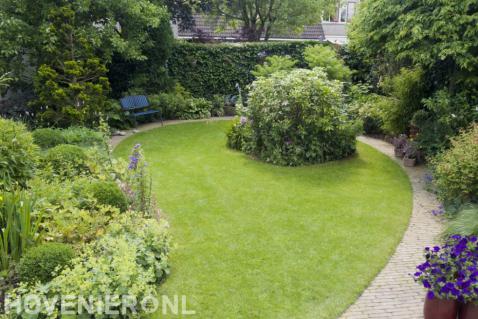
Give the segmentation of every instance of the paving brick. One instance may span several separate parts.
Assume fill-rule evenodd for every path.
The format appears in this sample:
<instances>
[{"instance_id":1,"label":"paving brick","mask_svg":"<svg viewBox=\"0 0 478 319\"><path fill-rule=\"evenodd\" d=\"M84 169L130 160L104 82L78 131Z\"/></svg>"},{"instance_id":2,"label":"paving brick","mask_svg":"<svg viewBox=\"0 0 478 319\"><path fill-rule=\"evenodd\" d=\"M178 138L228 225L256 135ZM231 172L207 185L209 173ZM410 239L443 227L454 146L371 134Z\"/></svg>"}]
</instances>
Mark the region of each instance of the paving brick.
<instances>
[{"instance_id":1,"label":"paving brick","mask_svg":"<svg viewBox=\"0 0 478 319\"><path fill-rule=\"evenodd\" d=\"M388 263L352 306L351 305L339 319L382 319L386 318L401 319L423 319L423 303L425 292L419 285L414 283L410 274L414 272L414 267L423 261L422 253L425 246L431 246L436 243L443 227L439 219L431 214L431 210L438 207L439 203L434 195L426 191L424 178L426 171L426 167L403 167L401 161L395 158L392 145L383 141L366 137L359 137L360 141L372 146L393 159L400 164L408 175L413 189L413 210L409 225L402 239Z\"/></svg>"}]
</instances>

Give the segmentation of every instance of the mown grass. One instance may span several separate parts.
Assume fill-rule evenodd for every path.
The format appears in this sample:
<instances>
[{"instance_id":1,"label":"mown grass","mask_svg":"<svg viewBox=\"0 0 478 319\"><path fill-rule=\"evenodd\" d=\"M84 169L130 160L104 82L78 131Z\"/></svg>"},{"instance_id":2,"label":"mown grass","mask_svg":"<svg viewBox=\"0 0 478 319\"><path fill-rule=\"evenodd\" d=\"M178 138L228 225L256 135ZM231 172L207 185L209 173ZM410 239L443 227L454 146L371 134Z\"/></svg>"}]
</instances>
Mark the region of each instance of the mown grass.
<instances>
[{"instance_id":1,"label":"mown grass","mask_svg":"<svg viewBox=\"0 0 478 319\"><path fill-rule=\"evenodd\" d=\"M192 123L170 126L135 135L118 146L115 155L126 157L133 144L142 143L153 175L154 189L158 202L170 224L176 246L171 256L172 273L159 290L163 295L187 295L188 308L196 310L196 318L336 318L352 303L386 263L402 236L408 222L412 207L412 191L406 175L393 161L370 147L359 143L357 156L349 159L320 165L294 168L279 167L256 161L226 147L226 132L231 122Z\"/></svg>"}]
</instances>

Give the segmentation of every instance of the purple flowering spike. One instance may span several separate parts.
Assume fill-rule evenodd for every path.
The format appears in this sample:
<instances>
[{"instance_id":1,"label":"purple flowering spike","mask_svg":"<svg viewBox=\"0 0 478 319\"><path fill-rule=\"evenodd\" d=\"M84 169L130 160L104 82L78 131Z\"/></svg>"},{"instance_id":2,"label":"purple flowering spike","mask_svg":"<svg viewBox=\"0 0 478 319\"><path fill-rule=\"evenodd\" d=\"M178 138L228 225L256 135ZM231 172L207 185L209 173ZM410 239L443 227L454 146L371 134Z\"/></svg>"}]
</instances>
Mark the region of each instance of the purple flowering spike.
<instances>
[{"instance_id":1,"label":"purple flowering spike","mask_svg":"<svg viewBox=\"0 0 478 319\"><path fill-rule=\"evenodd\" d=\"M428 291L427 296L428 299L430 300L434 299L435 295L433 291Z\"/></svg>"}]
</instances>

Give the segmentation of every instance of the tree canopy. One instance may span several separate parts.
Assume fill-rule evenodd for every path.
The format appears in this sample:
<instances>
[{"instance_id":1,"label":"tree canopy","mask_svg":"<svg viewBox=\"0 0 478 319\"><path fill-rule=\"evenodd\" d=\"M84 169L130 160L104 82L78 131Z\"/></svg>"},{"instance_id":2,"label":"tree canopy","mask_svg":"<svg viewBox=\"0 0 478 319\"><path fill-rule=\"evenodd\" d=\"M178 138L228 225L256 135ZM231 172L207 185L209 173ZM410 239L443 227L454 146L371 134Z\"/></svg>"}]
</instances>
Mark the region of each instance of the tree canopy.
<instances>
[{"instance_id":1,"label":"tree canopy","mask_svg":"<svg viewBox=\"0 0 478 319\"><path fill-rule=\"evenodd\" d=\"M263 35L266 40L271 36L273 31L300 31L304 25L319 23L325 10L329 9L331 3L336 3L336 0L210 0L210 14L215 17L223 17L228 24L238 27L242 30L242 34L245 39L252 41L260 40Z\"/></svg>"},{"instance_id":2,"label":"tree canopy","mask_svg":"<svg viewBox=\"0 0 478 319\"><path fill-rule=\"evenodd\" d=\"M474 0L431 0L427 1L403 0L365 0L360 3L359 12L354 19L350 30L350 45L354 51L363 55L369 62L375 59L381 60L385 57L395 63L419 65L425 68L431 68L446 65L448 70L459 70L468 74L468 80L478 81L478 7L478 3Z\"/></svg>"},{"instance_id":3,"label":"tree canopy","mask_svg":"<svg viewBox=\"0 0 478 319\"><path fill-rule=\"evenodd\" d=\"M411 105L407 100L418 103L412 109L397 110L396 115L408 113L406 117L396 116L397 121L407 119L406 126L419 129L417 140L422 148L426 150L428 154L432 154L449 145L450 138L478 119L478 2L474 0L429 0L425 1L407 0L364 0L359 4L358 12L352 22L349 34L350 42L348 51L362 62L361 71L370 68L374 82L391 83L395 86L394 92L400 96L403 103L389 104L397 108L404 104ZM419 88L412 78L407 76L411 72L403 71L403 66L422 74ZM387 78L396 78L392 81L387 81ZM382 91L386 86L381 85Z\"/></svg>"},{"instance_id":4,"label":"tree canopy","mask_svg":"<svg viewBox=\"0 0 478 319\"><path fill-rule=\"evenodd\" d=\"M0 0L0 44L0 68L17 70L19 66L25 66L26 62L35 67L49 61L57 48L63 45L63 41L56 38L52 29L50 19L52 10L65 6L70 6L75 15L75 33L81 36L82 45L90 50L105 63L109 62L114 52L118 53L128 59L145 60L144 49L149 47L151 43L148 30L158 28L164 19L169 19L167 8L147 0L118 0L114 1L104 0L89 1L75 0L70 1L62 0L47 0L43 1L27 0Z\"/></svg>"}]
</instances>

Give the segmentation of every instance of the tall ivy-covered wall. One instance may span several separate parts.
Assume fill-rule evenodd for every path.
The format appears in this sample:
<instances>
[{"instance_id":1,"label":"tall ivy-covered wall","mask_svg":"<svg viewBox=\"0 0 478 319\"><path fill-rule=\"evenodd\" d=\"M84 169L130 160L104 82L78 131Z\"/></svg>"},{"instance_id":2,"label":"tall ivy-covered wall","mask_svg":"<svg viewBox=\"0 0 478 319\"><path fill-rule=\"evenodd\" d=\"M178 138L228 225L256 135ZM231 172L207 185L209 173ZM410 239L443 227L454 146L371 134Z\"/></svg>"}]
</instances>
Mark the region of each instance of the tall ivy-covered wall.
<instances>
[{"instance_id":1,"label":"tall ivy-covered wall","mask_svg":"<svg viewBox=\"0 0 478 319\"><path fill-rule=\"evenodd\" d=\"M168 65L170 75L196 96L205 97L210 97L215 94L228 95L237 93L236 82L243 88L255 79L251 72L256 64L262 63L267 56L274 55L288 55L299 61L299 65L304 63L303 52L306 47L318 43L313 41L243 43L239 44L228 43L218 44L202 44L183 42L178 41L173 47L172 53Z\"/></svg>"}]
</instances>

